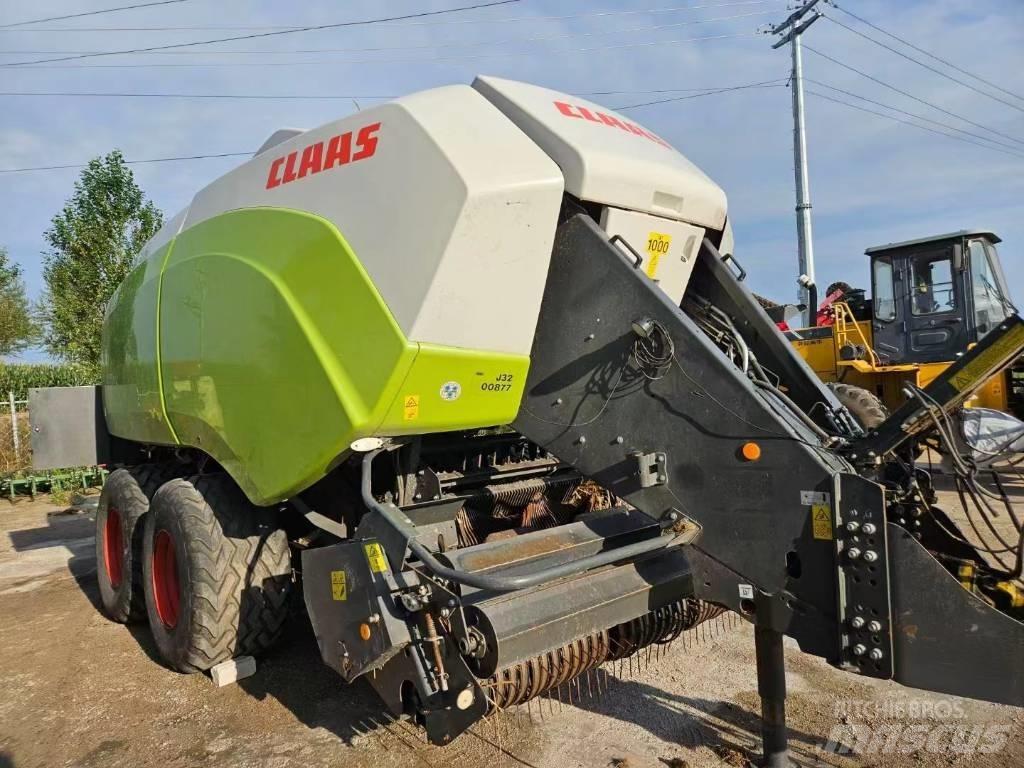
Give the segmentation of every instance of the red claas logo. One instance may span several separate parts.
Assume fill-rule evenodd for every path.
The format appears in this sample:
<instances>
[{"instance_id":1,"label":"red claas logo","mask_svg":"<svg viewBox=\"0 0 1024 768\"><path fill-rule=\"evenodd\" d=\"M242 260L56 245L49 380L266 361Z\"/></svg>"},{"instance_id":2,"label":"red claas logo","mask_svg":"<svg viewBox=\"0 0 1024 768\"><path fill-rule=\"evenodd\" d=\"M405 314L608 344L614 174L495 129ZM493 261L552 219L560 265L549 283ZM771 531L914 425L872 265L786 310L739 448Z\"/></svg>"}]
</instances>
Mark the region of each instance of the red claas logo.
<instances>
[{"instance_id":1,"label":"red claas logo","mask_svg":"<svg viewBox=\"0 0 1024 768\"><path fill-rule=\"evenodd\" d=\"M602 112L592 112L588 108L555 100L554 105L562 115L572 118L582 119L609 127L614 127L633 134L644 137L668 148L672 148L670 144L655 134L636 125Z\"/></svg>"},{"instance_id":2,"label":"red claas logo","mask_svg":"<svg viewBox=\"0 0 1024 768\"><path fill-rule=\"evenodd\" d=\"M363 127L356 132L352 131L333 136L328 140L315 143L273 160L270 166L266 184L267 190L317 173L371 157L375 153L378 142L377 134L382 124L378 122Z\"/></svg>"}]
</instances>

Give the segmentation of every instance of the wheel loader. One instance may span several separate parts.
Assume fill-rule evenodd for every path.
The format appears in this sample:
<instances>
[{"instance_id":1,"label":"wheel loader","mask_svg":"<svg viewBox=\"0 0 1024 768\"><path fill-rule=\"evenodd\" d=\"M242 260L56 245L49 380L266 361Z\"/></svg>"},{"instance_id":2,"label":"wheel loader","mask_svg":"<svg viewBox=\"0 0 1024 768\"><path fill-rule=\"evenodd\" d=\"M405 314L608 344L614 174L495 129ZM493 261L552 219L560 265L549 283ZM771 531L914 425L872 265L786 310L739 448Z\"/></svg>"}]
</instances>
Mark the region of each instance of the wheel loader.
<instances>
[{"instance_id":1,"label":"wheel loader","mask_svg":"<svg viewBox=\"0 0 1024 768\"><path fill-rule=\"evenodd\" d=\"M1024 320L1012 313L925 388L907 385L905 404L867 431L817 378L750 294L733 245L725 193L663 138L622 115L583 99L518 82L481 76L471 83L420 92L306 131L280 130L249 160L203 189L150 242L106 309L101 387L65 390L64 405L34 416L37 464L106 462L112 468L97 513L98 578L104 610L115 621L147 620L163 662L180 672L198 672L237 655L262 653L276 641L300 594L325 663L347 683L366 678L391 714L412 718L435 744L448 744L485 715L559 690L609 662L662 647L701 622L729 610L754 625L766 765L787 764L783 635L847 673L1019 706L1024 702L1024 635L1019 608L1001 603L993 585L1020 577L1020 542L1013 574L1001 571L970 546L935 502L928 475L912 463L918 441L943 427L945 416L1024 350ZM956 575L966 562L976 570L968 587Z\"/></svg>"},{"instance_id":2,"label":"wheel loader","mask_svg":"<svg viewBox=\"0 0 1024 768\"><path fill-rule=\"evenodd\" d=\"M872 299L865 298L865 291L841 282L829 286L808 327L790 327L783 316L796 317L796 313L784 307L774 307L769 312L785 324L784 330L800 354L824 381L841 384L839 391L868 390L890 411L903 402L903 388L907 381L922 388L1014 311L997 246L1002 240L990 230L966 229L865 249L870 262ZM1024 365L1018 363L990 379L966 404L971 407L987 408L1024 418Z\"/></svg>"}]
</instances>

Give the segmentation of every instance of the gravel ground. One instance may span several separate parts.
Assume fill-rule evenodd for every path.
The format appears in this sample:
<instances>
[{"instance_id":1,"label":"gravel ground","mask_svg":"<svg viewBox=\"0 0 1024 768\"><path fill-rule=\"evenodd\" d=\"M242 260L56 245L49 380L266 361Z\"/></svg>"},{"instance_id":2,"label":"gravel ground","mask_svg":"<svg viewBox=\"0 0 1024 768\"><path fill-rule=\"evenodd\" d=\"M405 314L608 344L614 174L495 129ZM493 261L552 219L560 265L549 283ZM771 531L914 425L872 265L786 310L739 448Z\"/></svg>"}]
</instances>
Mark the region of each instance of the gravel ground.
<instances>
[{"instance_id":1,"label":"gravel ground","mask_svg":"<svg viewBox=\"0 0 1024 768\"><path fill-rule=\"evenodd\" d=\"M711 624L675 643L670 653L647 657L582 684L578 692L481 722L446 749L430 747L410 724L385 717L368 685L347 686L321 663L308 623L298 620L279 649L261 661L256 676L219 690L205 675L183 676L161 666L144 626L125 627L106 620L97 608L92 515L65 514L45 502L22 502L0 511L0 768L46 766L265 766L272 768L345 764L346 768L435 765L456 768L615 766L622 768L744 765L755 755L758 707L751 627L727 620ZM911 690L842 673L788 645L789 719L794 754L806 765L861 766L1024 766L1024 717L1021 710ZM861 749L844 757L823 748L830 734ZM851 741L869 727L876 741ZM966 749L973 739L993 752Z\"/></svg>"}]
</instances>

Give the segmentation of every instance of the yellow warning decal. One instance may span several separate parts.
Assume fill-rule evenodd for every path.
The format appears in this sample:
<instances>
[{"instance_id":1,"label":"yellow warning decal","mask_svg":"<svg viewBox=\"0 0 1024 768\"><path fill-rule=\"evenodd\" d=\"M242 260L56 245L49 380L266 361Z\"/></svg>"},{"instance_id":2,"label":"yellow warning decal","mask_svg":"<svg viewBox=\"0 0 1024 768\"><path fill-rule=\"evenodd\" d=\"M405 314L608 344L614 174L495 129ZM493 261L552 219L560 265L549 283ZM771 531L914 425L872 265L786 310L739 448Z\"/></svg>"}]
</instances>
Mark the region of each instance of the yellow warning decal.
<instances>
[{"instance_id":1,"label":"yellow warning decal","mask_svg":"<svg viewBox=\"0 0 1024 768\"><path fill-rule=\"evenodd\" d=\"M649 277L655 278L660 260L663 256L667 255L670 249L671 239L671 234L654 231L649 232L646 247L647 257L645 271Z\"/></svg>"},{"instance_id":2,"label":"yellow warning decal","mask_svg":"<svg viewBox=\"0 0 1024 768\"><path fill-rule=\"evenodd\" d=\"M364 549L369 563L370 568L373 573L384 573L390 571L386 557L380 544L376 542L372 542L364 545Z\"/></svg>"},{"instance_id":3,"label":"yellow warning decal","mask_svg":"<svg viewBox=\"0 0 1024 768\"><path fill-rule=\"evenodd\" d=\"M960 371L950 379L950 384L957 390L962 392L971 388L976 384L1003 360L1012 357L1024 344L1024 325L1016 325L1007 332L974 360L969 363Z\"/></svg>"},{"instance_id":4,"label":"yellow warning decal","mask_svg":"<svg viewBox=\"0 0 1024 768\"><path fill-rule=\"evenodd\" d=\"M406 421L414 420L418 418L419 413L420 395L405 395L403 399L403 419Z\"/></svg>"},{"instance_id":5,"label":"yellow warning decal","mask_svg":"<svg viewBox=\"0 0 1024 768\"><path fill-rule=\"evenodd\" d=\"M331 571L331 575L332 597L334 601L347 601L347 590L346 575L345 571L340 570L338 571Z\"/></svg>"},{"instance_id":6,"label":"yellow warning decal","mask_svg":"<svg viewBox=\"0 0 1024 768\"><path fill-rule=\"evenodd\" d=\"M827 504L812 504L811 509L812 533L814 539L821 540L832 540L833 536L831 507Z\"/></svg>"}]
</instances>

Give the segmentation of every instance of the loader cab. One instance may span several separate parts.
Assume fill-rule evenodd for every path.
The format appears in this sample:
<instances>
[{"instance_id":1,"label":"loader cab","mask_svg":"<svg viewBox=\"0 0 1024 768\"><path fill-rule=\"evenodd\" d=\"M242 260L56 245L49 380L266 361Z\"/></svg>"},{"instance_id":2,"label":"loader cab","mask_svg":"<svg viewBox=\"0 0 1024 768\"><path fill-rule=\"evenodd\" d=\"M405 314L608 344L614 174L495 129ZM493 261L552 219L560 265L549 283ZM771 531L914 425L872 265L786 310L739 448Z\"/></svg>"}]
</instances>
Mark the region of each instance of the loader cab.
<instances>
[{"instance_id":1,"label":"loader cab","mask_svg":"<svg viewBox=\"0 0 1024 768\"><path fill-rule=\"evenodd\" d=\"M865 251L871 260L873 345L883 364L950 362L956 359L1013 311L996 247L1001 239L990 231L965 230L958 232L870 248Z\"/></svg>"}]
</instances>

